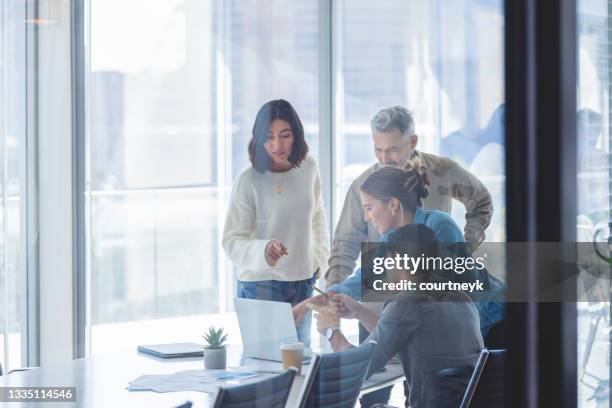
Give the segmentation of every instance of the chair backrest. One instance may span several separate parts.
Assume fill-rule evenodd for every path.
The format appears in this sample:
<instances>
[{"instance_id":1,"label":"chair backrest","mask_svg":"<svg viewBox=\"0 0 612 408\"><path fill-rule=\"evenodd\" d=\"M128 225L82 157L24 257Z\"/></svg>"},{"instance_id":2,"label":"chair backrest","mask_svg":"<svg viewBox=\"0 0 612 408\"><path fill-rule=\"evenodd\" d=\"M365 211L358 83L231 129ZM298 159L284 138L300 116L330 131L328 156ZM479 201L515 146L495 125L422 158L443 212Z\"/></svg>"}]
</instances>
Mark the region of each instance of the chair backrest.
<instances>
[{"instance_id":1,"label":"chair backrest","mask_svg":"<svg viewBox=\"0 0 612 408\"><path fill-rule=\"evenodd\" d=\"M426 396L430 405L435 406L448 406L463 407L461 403L466 394L466 390L475 371L475 367L471 366L458 367L446 368L436 372L432 380L432 385L435 392Z\"/></svg>"},{"instance_id":2,"label":"chair backrest","mask_svg":"<svg viewBox=\"0 0 612 408\"><path fill-rule=\"evenodd\" d=\"M341 352L320 355L313 358L311 371L303 390L299 408L315 408L319 407L334 408L344 408L354 407L358 398L372 358L373 352L376 346L374 341L359 347Z\"/></svg>"},{"instance_id":3,"label":"chair backrest","mask_svg":"<svg viewBox=\"0 0 612 408\"><path fill-rule=\"evenodd\" d=\"M219 389L213 404L213 408L284 408L287 399L289 395L296 371L294 368L290 368L282 374L260 381L233 387Z\"/></svg>"},{"instance_id":4,"label":"chair backrest","mask_svg":"<svg viewBox=\"0 0 612 408\"><path fill-rule=\"evenodd\" d=\"M299 405L298 408L304 408L306 404L307 398L310 391L319 368L321 359L321 355L314 353L310 361L309 368L304 379L298 398Z\"/></svg>"},{"instance_id":5,"label":"chair backrest","mask_svg":"<svg viewBox=\"0 0 612 408\"><path fill-rule=\"evenodd\" d=\"M467 408L470 404L474 396L475 391L480 379L489 355L490 354L489 350L485 348L481 352L477 361L474 367L466 389L461 403L460 408Z\"/></svg>"},{"instance_id":6,"label":"chair backrest","mask_svg":"<svg viewBox=\"0 0 612 408\"><path fill-rule=\"evenodd\" d=\"M478 372L478 363L475 369L465 394L461 407L479 408L483 407L492 408L498 408L505 407L505 358L506 350L488 350L487 356ZM482 352L479 361L482 359Z\"/></svg>"}]
</instances>

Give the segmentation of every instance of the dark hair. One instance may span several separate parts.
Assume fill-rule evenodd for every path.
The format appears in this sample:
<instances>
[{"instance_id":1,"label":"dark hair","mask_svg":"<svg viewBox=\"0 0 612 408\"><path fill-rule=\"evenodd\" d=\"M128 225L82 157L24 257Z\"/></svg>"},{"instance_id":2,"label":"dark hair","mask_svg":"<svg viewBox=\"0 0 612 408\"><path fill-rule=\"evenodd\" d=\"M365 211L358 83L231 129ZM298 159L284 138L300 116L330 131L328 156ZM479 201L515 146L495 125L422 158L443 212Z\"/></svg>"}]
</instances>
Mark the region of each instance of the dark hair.
<instances>
[{"instance_id":1,"label":"dark hair","mask_svg":"<svg viewBox=\"0 0 612 408\"><path fill-rule=\"evenodd\" d=\"M429 183L427 175L423 171L417 159L411 163L410 168L406 169L402 169L397 167L385 166L370 174L363 182L360 187L361 191L383 202L387 202L392 198L398 199L402 205L403 211L413 213L415 212L417 207L421 207L424 199L428 197L429 192L428 187Z\"/></svg>"},{"instance_id":2,"label":"dark hair","mask_svg":"<svg viewBox=\"0 0 612 408\"><path fill-rule=\"evenodd\" d=\"M410 224L396 229L389 234L385 243L387 252L403 254L409 250L413 252L427 256L438 257L438 241L434 231L428 227L422 224Z\"/></svg>"},{"instance_id":3,"label":"dark hair","mask_svg":"<svg viewBox=\"0 0 612 408\"><path fill-rule=\"evenodd\" d=\"M270 169L271 160L265 149L264 145L267 140L270 125L274 120L278 119L286 121L290 125L294 139L292 151L289 156L288 159L293 168L298 167L308 153L308 146L305 140L303 126L296 111L288 101L281 99L266 102L258 111L253 128L252 137L248 146L249 159L257 172L262 173Z\"/></svg>"},{"instance_id":4,"label":"dark hair","mask_svg":"<svg viewBox=\"0 0 612 408\"><path fill-rule=\"evenodd\" d=\"M399 255L420 256L427 258L436 258L440 255L439 243L434 231L428 227L422 224L409 224L395 230L388 235L386 242L380 244L380 249L377 256L383 257ZM439 276L440 272L436 270L430 270L425 275L426 280L433 278L435 281Z\"/></svg>"}]
</instances>

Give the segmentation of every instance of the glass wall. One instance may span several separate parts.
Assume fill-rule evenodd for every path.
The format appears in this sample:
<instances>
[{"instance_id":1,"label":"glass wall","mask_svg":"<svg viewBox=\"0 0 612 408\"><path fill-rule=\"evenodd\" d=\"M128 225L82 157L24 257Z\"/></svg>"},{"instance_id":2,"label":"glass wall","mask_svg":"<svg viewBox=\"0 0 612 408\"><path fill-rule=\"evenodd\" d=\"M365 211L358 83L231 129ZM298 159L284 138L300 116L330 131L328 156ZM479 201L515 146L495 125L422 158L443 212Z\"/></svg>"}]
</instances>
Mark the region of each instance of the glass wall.
<instances>
[{"instance_id":1,"label":"glass wall","mask_svg":"<svg viewBox=\"0 0 612 408\"><path fill-rule=\"evenodd\" d=\"M138 342L140 332L162 337L176 328L174 335L199 341L203 327L175 323L178 316L213 316L233 309L234 273L219 244L233 179L248 165L247 146L257 109L269 99L286 98L294 104L304 124L312 153L317 156L317 0L283 2L273 1L169 0L164 2L101 0L90 0L90 52L87 76L87 133L86 230L90 343L93 352Z\"/></svg>"},{"instance_id":2,"label":"glass wall","mask_svg":"<svg viewBox=\"0 0 612 408\"><path fill-rule=\"evenodd\" d=\"M417 150L449 157L478 176L493 195L494 217L486 233L486 241L505 241L504 152L503 130L504 124L504 25L503 0L440 0L404 1L386 0L375 2L364 0L345 0L340 2L339 17L339 71L340 93L339 132L336 141L336 217L338 217L347 189L355 178L375 161L369 121L381 108L393 105L403 105L413 112L418 136ZM453 217L463 228L465 211L461 203L453 200Z\"/></svg>"},{"instance_id":3,"label":"glass wall","mask_svg":"<svg viewBox=\"0 0 612 408\"><path fill-rule=\"evenodd\" d=\"M394 105L404 106L413 112L418 143L417 150L451 158L481 179L492 195L494 210L491 225L487 228L485 241L505 242L505 156L504 133L505 120L504 103L504 17L502 0L385 0L374 2L366 0L340 0L337 12L337 74L338 89L335 114L338 122L335 141L334 226L338 220L347 191L354 179L376 162L369 121L382 108ZM453 200L452 216L462 229L465 223L465 208L459 201ZM397 406L403 405L403 387L394 387L391 402ZM343 329L352 321L343 322Z\"/></svg>"},{"instance_id":4,"label":"glass wall","mask_svg":"<svg viewBox=\"0 0 612 408\"><path fill-rule=\"evenodd\" d=\"M22 353L22 334L25 328L21 305L24 300L25 268L24 241L25 169L26 93L26 64L25 45L26 33L25 2L0 1L0 56L2 63L0 67L0 164L0 242L0 362L5 370L23 366Z\"/></svg>"},{"instance_id":5,"label":"glass wall","mask_svg":"<svg viewBox=\"0 0 612 408\"><path fill-rule=\"evenodd\" d=\"M596 242L603 248L611 233L608 224L612 219L612 196L610 188L611 173L610 150L610 127L611 109L609 101L610 89L610 25L612 0L578 0L578 10L578 84L576 121L577 125L577 165L578 169L577 202L577 241ZM605 292L610 293L610 279L598 279L592 287L590 301L578 303L578 385L579 407L609 407L610 351L610 307L609 296L602 296Z\"/></svg>"},{"instance_id":6,"label":"glass wall","mask_svg":"<svg viewBox=\"0 0 612 408\"><path fill-rule=\"evenodd\" d=\"M332 136L319 134L319 98L331 92L317 88L328 61L319 61L319 0L207 0L168 0L163 2L103 0L89 0L88 66L86 74L87 126L86 188L85 192L88 326L91 353L145 341L171 341L170 334L199 341L205 319L221 315L230 326L235 324L232 301L235 279L232 266L219 245L232 182L248 164L247 147L257 109L269 99L289 99L301 117L312 156L319 161L319 139ZM503 6L501 0L403 1L342 0L334 3L333 52L335 93L333 152L332 163L334 178L323 183L334 186L334 207L329 218L335 223L351 181L375 161L368 121L381 107L402 104L415 112L420 151L448 156L481 178L493 195L495 212L486 236L489 241L505 241L504 216ZM457 201L452 214L462 227L466 212ZM198 323L185 326L183 317L192 315Z\"/></svg>"},{"instance_id":7,"label":"glass wall","mask_svg":"<svg viewBox=\"0 0 612 408\"><path fill-rule=\"evenodd\" d=\"M123 321L138 321L198 313L213 313L217 311L218 285L216 246L217 222L217 202L215 138L211 124L213 91L210 87L212 72L211 30L212 10L209 4L195 1L128 2L92 0L90 4L90 69L87 76L87 128L86 201L89 322L93 328ZM92 349L107 344L108 337L96 336L94 332L91 338Z\"/></svg>"}]
</instances>

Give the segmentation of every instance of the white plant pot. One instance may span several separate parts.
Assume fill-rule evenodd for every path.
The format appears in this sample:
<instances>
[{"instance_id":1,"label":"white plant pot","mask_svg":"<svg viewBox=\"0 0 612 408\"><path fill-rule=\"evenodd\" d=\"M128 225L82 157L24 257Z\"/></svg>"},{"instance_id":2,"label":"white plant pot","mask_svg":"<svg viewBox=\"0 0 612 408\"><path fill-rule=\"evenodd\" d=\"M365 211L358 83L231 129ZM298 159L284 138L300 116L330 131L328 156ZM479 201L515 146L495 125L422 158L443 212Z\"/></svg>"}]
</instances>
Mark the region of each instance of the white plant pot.
<instances>
[{"instance_id":1,"label":"white plant pot","mask_svg":"<svg viewBox=\"0 0 612 408\"><path fill-rule=\"evenodd\" d=\"M226 369L226 348L214 349L210 349L204 348L203 354L204 356L204 365L206 369Z\"/></svg>"}]
</instances>

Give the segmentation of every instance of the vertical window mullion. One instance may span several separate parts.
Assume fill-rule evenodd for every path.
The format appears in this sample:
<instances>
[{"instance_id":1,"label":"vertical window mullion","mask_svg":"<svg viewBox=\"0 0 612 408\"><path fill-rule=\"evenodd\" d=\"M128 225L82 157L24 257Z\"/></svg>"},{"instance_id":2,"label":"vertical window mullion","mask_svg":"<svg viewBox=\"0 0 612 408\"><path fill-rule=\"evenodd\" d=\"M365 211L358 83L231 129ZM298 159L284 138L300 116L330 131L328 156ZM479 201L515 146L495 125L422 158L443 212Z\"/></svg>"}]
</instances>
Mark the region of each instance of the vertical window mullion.
<instances>
[{"instance_id":1,"label":"vertical window mullion","mask_svg":"<svg viewBox=\"0 0 612 408\"><path fill-rule=\"evenodd\" d=\"M318 2L318 36L319 56L318 60L319 90L318 94L319 110L319 130L318 134L319 140L319 166L326 213L328 214L328 229L333 232L334 216L334 188L335 182L334 159L334 147L336 138L334 124L335 112L333 108L335 78L337 74L337 64L333 64L337 51L334 47L334 38L338 35L337 28L333 23L336 11L337 0L313 0Z\"/></svg>"},{"instance_id":2,"label":"vertical window mullion","mask_svg":"<svg viewBox=\"0 0 612 408\"><path fill-rule=\"evenodd\" d=\"M23 212L21 216L21 228L25 233L25 237L21 241L22 248L21 265L25 277L23 286L22 311L22 320L26 325L22 339L23 363L28 366L36 366L40 364L39 301L39 268L38 213L38 79L38 26L29 23L25 28L25 37L26 49L25 60L26 78L25 82L26 88L26 125L24 146L22 151L23 165L21 174L24 176L21 183L25 203L21 208ZM37 2L25 2L25 17L31 21L38 17Z\"/></svg>"}]
</instances>

